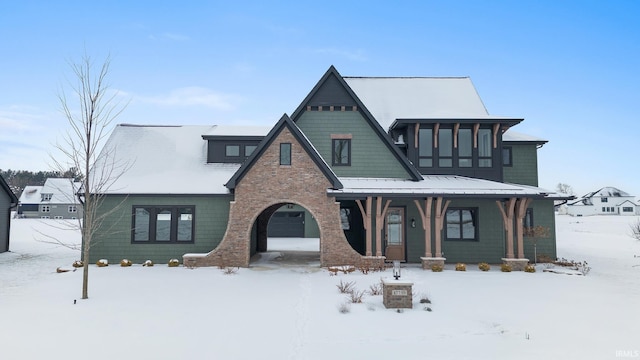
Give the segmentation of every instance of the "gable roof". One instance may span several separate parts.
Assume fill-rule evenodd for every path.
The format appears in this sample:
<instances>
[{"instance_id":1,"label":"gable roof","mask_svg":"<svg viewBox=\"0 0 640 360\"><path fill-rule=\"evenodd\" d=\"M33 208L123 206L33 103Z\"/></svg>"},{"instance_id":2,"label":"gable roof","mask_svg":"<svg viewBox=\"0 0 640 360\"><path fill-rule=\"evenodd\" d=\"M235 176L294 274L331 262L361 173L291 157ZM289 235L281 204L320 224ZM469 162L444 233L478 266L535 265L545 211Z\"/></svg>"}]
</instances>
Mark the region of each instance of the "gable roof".
<instances>
[{"instance_id":1,"label":"gable roof","mask_svg":"<svg viewBox=\"0 0 640 360\"><path fill-rule=\"evenodd\" d=\"M235 189L238 183L262 155L284 128L287 128L293 135L331 184L334 189L340 189L343 187L339 179L320 155L307 138L287 114L284 114L263 140L259 144L257 148L229 180L225 185L230 190Z\"/></svg>"},{"instance_id":2,"label":"gable roof","mask_svg":"<svg viewBox=\"0 0 640 360\"><path fill-rule=\"evenodd\" d=\"M16 196L11 189L2 176L0 176L0 188L1 188L8 194L10 199L12 203L17 203L18 201L17 197Z\"/></svg>"},{"instance_id":3,"label":"gable roof","mask_svg":"<svg viewBox=\"0 0 640 360\"><path fill-rule=\"evenodd\" d=\"M305 98L291 116L291 118L294 122L298 120L311 100L322 91L327 91L331 97L338 99L346 96L352 99L364 118L381 140L409 174L414 181L422 180L423 178L421 174L402 152L394 145L391 138L382 127L377 119L373 115L333 65L330 67ZM334 80L337 82L329 91L325 90L324 85ZM338 105L334 103L329 105Z\"/></svg>"},{"instance_id":4,"label":"gable roof","mask_svg":"<svg viewBox=\"0 0 640 360\"><path fill-rule=\"evenodd\" d=\"M603 187L603 188L585 195L581 198L600 197L631 197L633 196L617 188L613 187Z\"/></svg>"}]
</instances>

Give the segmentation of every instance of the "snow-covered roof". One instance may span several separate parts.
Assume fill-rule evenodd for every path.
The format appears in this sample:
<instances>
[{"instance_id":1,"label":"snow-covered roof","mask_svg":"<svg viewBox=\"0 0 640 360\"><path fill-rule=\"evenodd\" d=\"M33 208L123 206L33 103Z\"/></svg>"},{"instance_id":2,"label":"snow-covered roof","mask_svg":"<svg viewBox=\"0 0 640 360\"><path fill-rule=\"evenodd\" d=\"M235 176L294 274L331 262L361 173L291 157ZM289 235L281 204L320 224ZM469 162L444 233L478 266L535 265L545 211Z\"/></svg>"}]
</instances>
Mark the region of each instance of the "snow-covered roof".
<instances>
[{"instance_id":1,"label":"snow-covered roof","mask_svg":"<svg viewBox=\"0 0 640 360\"><path fill-rule=\"evenodd\" d=\"M485 119L501 118L489 115L470 78L466 77L342 77L384 129L388 129L395 119Z\"/></svg>"},{"instance_id":2,"label":"snow-covered roof","mask_svg":"<svg viewBox=\"0 0 640 360\"><path fill-rule=\"evenodd\" d=\"M215 125L210 127L210 130L206 133L200 135L207 136L265 136L270 132L271 127L259 126L244 126L222 125Z\"/></svg>"},{"instance_id":3,"label":"snow-covered roof","mask_svg":"<svg viewBox=\"0 0 640 360\"><path fill-rule=\"evenodd\" d=\"M55 204L63 204L76 203L78 202L75 195L80 185L79 183L74 183L72 179L68 178L48 178L41 190L41 194L52 194L51 200L45 202Z\"/></svg>"},{"instance_id":4,"label":"snow-covered roof","mask_svg":"<svg viewBox=\"0 0 640 360\"><path fill-rule=\"evenodd\" d=\"M502 137L503 141L518 142L526 142L545 143L549 141L543 139L510 130L509 130L504 133Z\"/></svg>"},{"instance_id":5,"label":"snow-covered roof","mask_svg":"<svg viewBox=\"0 0 640 360\"><path fill-rule=\"evenodd\" d=\"M370 194L423 195L444 195L453 196L460 195L489 196L508 196L541 197L555 198L559 195L547 190L535 187L522 185L503 183L488 180L452 175L424 175L424 181L414 181L402 179L382 178L361 178L345 177L339 178L345 188L338 190L328 190L328 192L335 195L342 194Z\"/></svg>"},{"instance_id":6,"label":"snow-covered roof","mask_svg":"<svg viewBox=\"0 0 640 360\"><path fill-rule=\"evenodd\" d=\"M40 203L41 197L41 191L44 186L34 186L28 185L30 186L25 186L19 199L19 202L23 204L35 204Z\"/></svg>"},{"instance_id":7,"label":"snow-covered roof","mask_svg":"<svg viewBox=\"0 0 640 360\"><path fill-rule=\"evenodd\" d=\"M228 190L224 185L239 168L241 164L207 164L207 141L202 139L202 135L213 133L216 126L149 126L124 124L116 126L102 151L113 151L113 160L119 166L127 169L102 192L116 194L229 194ZM97 164L95 173L103 165Z\"/></svg>"},{"instance_id":8,"label":"snow-covered roof","mask_svg":"<svg viewBox=\"0 0 640 360\"><path fill-rule=\"evenodd\" d=\"M633 196L621 190L614 187L604 187L598 190L587 194L583 196L583 198L592 197L629 197Z\"/></svg>"}]
</instances>

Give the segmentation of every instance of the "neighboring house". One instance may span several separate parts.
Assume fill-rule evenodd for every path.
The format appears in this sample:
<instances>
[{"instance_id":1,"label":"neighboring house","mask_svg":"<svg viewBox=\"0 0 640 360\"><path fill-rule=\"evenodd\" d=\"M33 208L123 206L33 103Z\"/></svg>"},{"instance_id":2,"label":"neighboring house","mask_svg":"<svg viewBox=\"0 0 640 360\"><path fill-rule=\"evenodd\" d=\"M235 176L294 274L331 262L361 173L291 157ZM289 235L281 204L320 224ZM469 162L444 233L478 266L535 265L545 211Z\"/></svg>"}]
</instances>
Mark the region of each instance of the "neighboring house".
<instances>
[{"instance_id":1,"label":"neighboring house","mask_svg":"<svg viewBox=\"0 0 640 360\"><path fill-rule=\"evenodd\" d=\"M574 216L605 215L635 215L639 212L635 197L621 190L614 187L605 187L587 194L576 200L567 203L567 214Z\"/></svg>"},{"instance_id":2,"label":"neighboring house","mask_svg":"<svg viewBox=\"0 0 640 360\"><path fill-rule=\"evenodd\" d=\"M524 119L489 115L469 78L405 78L343 77L331 66L290 117L285 114L271 129L228 126L171 126L117 125L105 146L106 151L118 148L115 164L132 164L104 194L103 206L109 230L95 234L90 262L100 258L165 261L181 257L188 266L248 266L253 255L267 250L269 227L275 222L295 221L271 216L277 211L301 209L320 237L320 258L322 266L349 264L380 267L385 261L397 260L421 264L425 267L446 262L510 262L521 266L533 258L533 243L524 237L526 227L541 226L550 229L550 236L537 240L537 253L556 257L554 200L571 198L538 188L537 149L547 142L509 130ZM103 171L103 164L96 164L96 171Z\"/></svg>"},{"instance_id":3,"label":"neighboring house","mask_svg":"<svg viewBox=\"0 0 640 360\"><path fill-rule=\"evenodd\" d=\"M18 208L18 216L25 218L56 219L77 219L82 217L82 208L75 194L79 187L79 183L74 183L72 179L66 178L48 178L43 186L26 186L20 196Z\"/></svg>"},{"instance_id":4,"label":"neighboring house","mask_svg":"<svg viewBox=\"0 0 640 360\"><path fill-rule=\"evenodd\" d=\"M12 209L17 205L18 200L2 176L0 176L0 253L5 252L9 250L9 243L10 229L11 213Z\"/></svg>"}]
</instances>

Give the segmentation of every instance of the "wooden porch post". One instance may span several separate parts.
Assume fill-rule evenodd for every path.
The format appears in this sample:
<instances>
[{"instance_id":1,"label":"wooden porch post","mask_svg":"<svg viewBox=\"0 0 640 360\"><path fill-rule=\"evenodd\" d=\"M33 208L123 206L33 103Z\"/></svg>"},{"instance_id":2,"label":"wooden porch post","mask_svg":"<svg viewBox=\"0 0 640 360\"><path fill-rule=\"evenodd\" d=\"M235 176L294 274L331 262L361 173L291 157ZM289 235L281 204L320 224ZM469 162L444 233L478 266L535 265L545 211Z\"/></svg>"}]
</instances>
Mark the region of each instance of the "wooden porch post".
<instances>
[{"instance_id":1,"label":"wooden porch post","mask_svg":"<svg viewBox=\"0 0 640 360\"><path fill-rule=\"evenodd\" d=\"M361 200L355 200L360 210L363 220L365 232L366 252L365 251L366 256L372 256L372 249L371 226L371 215L372 197L366 197L366 201L365 205L367 209L363 208Z\"/></svg>"},{"instance_id":2,"label":"wooden porch post","mask_svg":"<svg viewBox=\"0 0 640 360\"><path fill-rule=\"evenodd\" d=\"M425 257L429 258L432 257L431 240L431 218L432 202L433 198L430 197L425 199L425 206L424 211L418 200L413 200L420 214L422 222L422 227L424 231L425 251Z\"/></svg>"},{"instance_id":3,"label":"wooden porch post","mask_svg":"<svg viewBox=\"0 0 640 360\"><path fill-rule=\"evenodd\" d=\"M533 198L521 198L517 200L516 213L515 215L516 219L516 235L518 250L518 259L525 259L524 253L523 234L523 220L526 214L526 210L530 204Z\"/></svg>"},{"instance_id":4,"label":"wooden porch post","mask_svg":"<svg viewBox=\"0 0 640 360\"><path fill-rule=\"evenodd\" d=\"M382 197L376 197L376 256L382 256L382 232L384 229L384 219L391 200L387 200L383 209L382 205L382 201L383 201Z\"/></svg>"},{"instance_id":5,"label":"wooden porch post","mask_svg":"<svg viewBox=\"0 0 640 360\"><path fill-rule=\"evenodd\" d=\"M435 226L435 257L442 257L441 246L441 241L444 218L445 218L446 211L450 203L448 199L442 207L442 202L443 198L438 196L436 203L436 210L435 219L436 217Z\"/></svg>"},{"instance_id":6,"label":"wooden porch post","mask_svg":"<svg viewBox=\"0 0 640 360\"><path fill-rule=\"evenodd\" d=\"M496 203L502 215L504 228L506 232L506 258L514 258L513 239L513 229L514 209L516 201L516 198L510 198L506 205L506 211L501 201L497 200Z\"/></svg>"}]
</instances>

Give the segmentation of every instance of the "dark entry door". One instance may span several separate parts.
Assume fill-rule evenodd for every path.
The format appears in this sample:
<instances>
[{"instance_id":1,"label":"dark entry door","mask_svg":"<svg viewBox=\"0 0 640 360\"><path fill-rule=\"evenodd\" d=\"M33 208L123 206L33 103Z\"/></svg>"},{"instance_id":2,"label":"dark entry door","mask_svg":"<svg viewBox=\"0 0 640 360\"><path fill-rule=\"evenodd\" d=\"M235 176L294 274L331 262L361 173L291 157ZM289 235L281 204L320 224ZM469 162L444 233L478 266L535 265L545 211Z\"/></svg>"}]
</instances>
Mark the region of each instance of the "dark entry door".
<instances>
[{"instance_id":1,"label":"dark entry door","mask_svg":"<svg viewBox=\"0 0 640 360\"><path fill-rule=\"evenodd\" d=\"M385 235L386 243L385 252L386 260L396 260L405 261L405 241L404 208L390 207L387 212L385 220Z\"/></svg>"},{"instance_id":2,"label":"dark entry door","mask_svg":"<svg viewBox=\"0 0 640 360\"><path fill-rule=\"evenodd\" d=\"M268 237L304 237L304 225L305 217L303 211L281 211L273 214L269 221L268 230Z\"/></svg>"}]
</instances>

